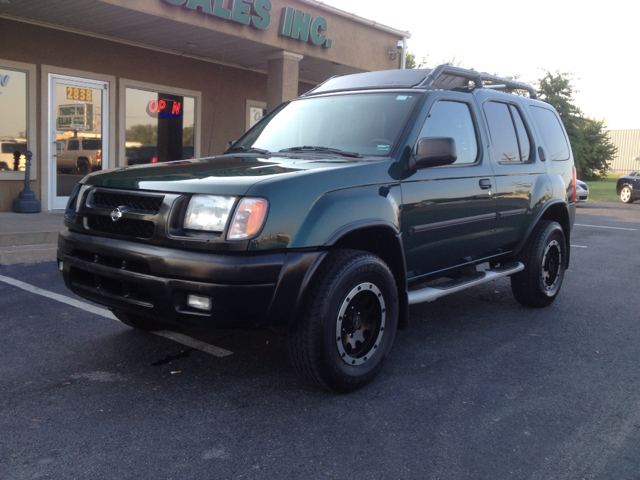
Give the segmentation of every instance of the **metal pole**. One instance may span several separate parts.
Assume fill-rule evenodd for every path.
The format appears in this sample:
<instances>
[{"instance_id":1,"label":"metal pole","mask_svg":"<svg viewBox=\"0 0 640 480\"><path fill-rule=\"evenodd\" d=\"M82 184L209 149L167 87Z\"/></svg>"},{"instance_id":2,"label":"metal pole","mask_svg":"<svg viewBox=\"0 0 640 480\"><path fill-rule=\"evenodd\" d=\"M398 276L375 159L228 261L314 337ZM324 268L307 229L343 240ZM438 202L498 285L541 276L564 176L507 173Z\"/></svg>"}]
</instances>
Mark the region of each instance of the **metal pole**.
<instances>
[{"instance_id":1,"label":"metal pole","mask_svg":"<svg viewBox=\"0 0 640 480\"><path fill-rule=\"evenodd\" d=\"M24 189L19 193L18 198L13 200L13 211L16 213L39 213L41 210L41 205L40 201L36 199L35 193L30 188L30 172L32 153L30 150L25 152L26 161Z\"/></svg>"}]
</instances>

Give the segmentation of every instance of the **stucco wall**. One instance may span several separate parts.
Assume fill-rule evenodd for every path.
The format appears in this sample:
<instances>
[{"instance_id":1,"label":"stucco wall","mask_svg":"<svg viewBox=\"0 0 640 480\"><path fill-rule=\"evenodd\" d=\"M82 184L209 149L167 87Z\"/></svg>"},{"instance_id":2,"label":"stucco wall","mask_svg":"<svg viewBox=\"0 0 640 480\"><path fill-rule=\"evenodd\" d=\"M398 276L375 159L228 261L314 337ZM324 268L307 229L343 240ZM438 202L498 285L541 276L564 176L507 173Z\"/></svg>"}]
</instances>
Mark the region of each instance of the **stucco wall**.
<instances>
[{"instance_id":1,"label":"stucco wall","mask_svg":"<svg viewBox=\"0 0 640 480\"><path fill-rule=\"evenodd\" d=\"M115 76L116 80L123 79L202 92L202 103L200 133L200 147L201 157L222 153L228 141L237 139L245 130L247 99L266 102L267 75L255 72L183 57L33 25L0 18L0 59L35 64L39 86L41 82L42 72L41 64L68 70ZM0 211L11 211L13 199L23 187L23 181L0 180ZM34 150L34 156L38 165L46 153L41 141L40 120L35 132L30 132L30 145L38 145ZM116 128L110 133L118 145L124 140L119 137L119 112L115 110ZM111 165L121 165L124 161L118 157L119 148L115 148L109 153ZM35 98L38 118L43 115L42 95L39 87ZM41 177L30 186L39 199ZM302 94L314 86L300 82L299 90ZM111 96L121 94L113 89Z\"/></svg>"}]
</instances>

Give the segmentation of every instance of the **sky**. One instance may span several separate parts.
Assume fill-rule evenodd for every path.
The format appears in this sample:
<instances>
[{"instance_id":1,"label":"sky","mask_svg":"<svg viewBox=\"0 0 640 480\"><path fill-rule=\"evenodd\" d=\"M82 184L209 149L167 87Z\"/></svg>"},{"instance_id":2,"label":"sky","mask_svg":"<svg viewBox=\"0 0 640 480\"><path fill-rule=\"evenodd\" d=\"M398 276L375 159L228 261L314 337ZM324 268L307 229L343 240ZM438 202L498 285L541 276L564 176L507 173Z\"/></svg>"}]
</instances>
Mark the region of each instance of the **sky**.
<instances>
[{"instance_id":1,"label":"sky","mask_svg":"<svg viewBox=\"0 0 640 480\"><path fill-rule=\"evenodd\" d=\"M466 0L446 1L412 0L324 0L324 3L398 30L409 31L408 50L416 55L417 62L426 57L428 68L453 59L462 62L460 66L503 76L521 75L520 80L532 84L545 75L545 71L569 73L573 79L575 104L588 116L605 121L605 129L640 129L640 94L634 93L634 88L622 86L625 82L633 85L635 76L640 80L640 62L638 58L638 12L630 1L610 0L606 2L589 2L573 0L542 0L535 2L518 2L499 0L484 2Z\"/></svg>"}]
</instances>

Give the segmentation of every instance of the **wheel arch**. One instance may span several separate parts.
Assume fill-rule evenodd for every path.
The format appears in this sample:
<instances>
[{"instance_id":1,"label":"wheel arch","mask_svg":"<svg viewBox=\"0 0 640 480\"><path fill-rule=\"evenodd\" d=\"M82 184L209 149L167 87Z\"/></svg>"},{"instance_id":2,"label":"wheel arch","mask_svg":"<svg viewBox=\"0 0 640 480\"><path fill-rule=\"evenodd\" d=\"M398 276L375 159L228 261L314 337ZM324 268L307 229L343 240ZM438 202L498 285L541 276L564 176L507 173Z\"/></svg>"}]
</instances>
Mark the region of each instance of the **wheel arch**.
<instances>
[{"instance_id":1,"label":"wheel arch","mask_svg":"<svg viewBox=\"0 0 640 480\"><path fill-rule=\"evenodd\" d=\"M569 211L570 205L559 199L548 202L542 209L535 220L529 227L524 237L516 249L516 255L520 253L528 241L537 226L540 222L545 220L558 222L562 228L565 237L567 254L566 259L565 269L568 269L570 261L570 238L572 226L572 217Z\"/></svg>"},{"instance_id":2,"label":"wheel arch","mask_svg":"<svg viewBox=\"0 0 640 480\"><path fill-rule=\"evenodd\" d=\"M333 235L327 242L325 246L331 250L344 249L351 249L369 252L379 257L388 265L395 279L398 291L399 303L399 322L397 326L401 329L406 328L408 321L408 304L406 268L404 252L400 232L396 226L383 220L375 223L365 222L360 222L345 227Z\"/></svg>"}]
</instances>

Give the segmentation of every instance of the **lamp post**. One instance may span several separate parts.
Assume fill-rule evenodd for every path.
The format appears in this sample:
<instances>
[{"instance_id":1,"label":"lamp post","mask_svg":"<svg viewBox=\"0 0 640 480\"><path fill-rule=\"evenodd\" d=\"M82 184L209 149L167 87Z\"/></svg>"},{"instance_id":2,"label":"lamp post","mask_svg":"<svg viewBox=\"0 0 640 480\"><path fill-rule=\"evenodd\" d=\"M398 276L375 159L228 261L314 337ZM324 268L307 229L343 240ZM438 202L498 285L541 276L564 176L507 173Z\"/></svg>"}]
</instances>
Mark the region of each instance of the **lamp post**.
<instances>
[{"instance_id":1,"label":"lamp post","mask_svg":"<svg viewBox=\"0 0 640 480\"><path fill-rule=\"evenodd\" d=\"M30 188L30 171L32 152L27 150L25 153L26 160L25 177L25 185L23 190L19 193L18 198L13 200L13 211L16 213L39 213L41 210L41 203L36 197L34 192Z\"/></svg>"}]
</instances>

